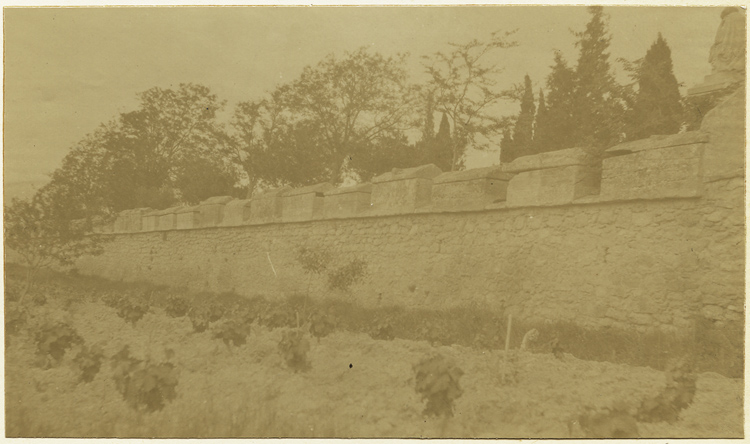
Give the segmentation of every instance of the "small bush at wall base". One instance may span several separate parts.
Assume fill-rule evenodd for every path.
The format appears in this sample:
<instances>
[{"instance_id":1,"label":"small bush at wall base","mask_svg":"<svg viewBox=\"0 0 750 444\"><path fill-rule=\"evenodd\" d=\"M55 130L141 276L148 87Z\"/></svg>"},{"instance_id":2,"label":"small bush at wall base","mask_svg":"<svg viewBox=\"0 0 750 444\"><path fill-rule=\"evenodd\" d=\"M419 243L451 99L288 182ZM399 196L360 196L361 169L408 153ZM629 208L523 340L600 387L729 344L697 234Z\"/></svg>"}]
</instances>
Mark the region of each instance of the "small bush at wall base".
<instances>
[{"instance_id":1,"label":"small bush at wall base","mask_svg":"<svg viewBox=\"0 0 750 444\"><path fill-rule=\"evenodd\" d=\"M308 359L307 354L310 349L310 343L303 331L296 329L284 331L282 334L282 338L278 345L278 348L288 367L296 372L301 371L307 371L311 369L311 364Z\"/></svg>"},{"instance_id":2,"label":"small bush at wall base","mask_svg":"<svg viewBox=\"0 0 750 444\"><path fill-rule=\"evenodd\" d=\"M579 359L652 367L664 371L671 360L687 354L693 360L696 373L708 371L739 379L744 376L744 319L720 324L698 316L695 320L693 330L680 335L656 331L643 333L615 328L585 328L569 322L530 322L514 318L510 346L515 349L520 348L524 333L532 329L539 330L539 338L528 347L531 352L553 353L552 340L557 337L557 347ZM305 299L305 311L298 307L302 324L308 320L306 313L325 313L336 321L336 330L368 334L377 339L394 339L421 340L448 345L454 344L482 349L497 349L505 347L506 321L504 316L480 305L450 308L446 310L414 309L397 306L363 307L348 301L333 299ZM203 332L209 327L210 313L197 317L193 312L206 301L214 301L218 304L219 295L204 292L199 299L182 289L159 288L140 283L109 282L102 279L85 276L72 277L65 274L46 271L40 274L33 291L53 295L62 287L84 299L104 299L107 304L117 306L121 299L140 296L145 292L159 296L164 307L169 296L183 297L191 307L191 318ZM233 301L239 309L227 308L227 316L250 323L258 320L263 326L296 328L295 307L285 300L271 301L259 296L248 298L234 296ZM25 328L25 322L13 312L13 303L6 305L6 342L14 332ZM8 265L6 269L7 288L12 288L15 274L20 281L25 273L23 267Z\"/></svg>"}]
</instances>

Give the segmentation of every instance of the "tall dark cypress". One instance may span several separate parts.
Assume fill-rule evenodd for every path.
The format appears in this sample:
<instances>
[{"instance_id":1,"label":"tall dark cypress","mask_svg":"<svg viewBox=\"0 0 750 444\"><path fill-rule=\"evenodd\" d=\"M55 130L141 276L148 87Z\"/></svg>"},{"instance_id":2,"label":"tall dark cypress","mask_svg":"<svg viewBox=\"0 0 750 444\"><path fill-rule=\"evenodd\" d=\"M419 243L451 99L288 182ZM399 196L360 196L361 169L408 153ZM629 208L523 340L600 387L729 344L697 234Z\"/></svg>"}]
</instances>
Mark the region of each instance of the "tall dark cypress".
<instances>
[{"instance_id":1,"label":"tall dark cypress","mask_svg":"<svg viewBox=\"0 0 750 444\"><path fill-rule=\"evenodd\" d=\"M652 135L673 134L678 133L683 122L683 113L682 100L679 90L679 84L674 75L670 48L660 32L657 39L648 50L637 71L638 83L638 90L633 107L630 113L628 133L628 139L634 140L648 137Z\"/></svg>"},{"instance_id":2,"label":"tall dark cypress","mask_svg":"<svg viewBox=\"0 0 750 444\"><path fill-rule=\"evenodd\" d=\"M547 79L547 85L548 93L545 101L547 118L546 130L542 128L542 132L550 135L545 146L545 151L551 151L575 147L575 137L573 121L573 114L575 82L575 71L569 67L566 61L560 52L556 51L552 70Z\"/></svg>"},{"instance_id":3,"label":"tall dark cypress","mask_svg":"<svg viewBox=\"0 0 750 444\"><path fill-rule=\"evenodd\" d=\"M532 151L536 154L549 151L549 146L551 145L552 133L550 133L550 122L543 90L540 87L539 94L538 106L534 126L534 131L532 147Z\"/></svg>"},{"instance_id":4,"label":"tall dark cypress","mask_svg":"<svg viewBox=\"0 0 750 444\"><path fill-rule=\"evenodd\" d=\"M434 139L432 150L433 151L432 162L442 169L444 171L451 171L453 164L453 141L451 135L449 119L445 113L443 113L438 132Z\"/></svg>"},{"instance_id":5,"label":"tall dark cypress","mask_svg":"<svg viewBox=\"0 0 750 444\"><path fill-rule=\"evenodd\" d=\"M524 92L521 103L521 109L514 129L513 138L514 144L517 151L516 156L518 157L532 154L533 129L535 113L535 108L533 91L530 77L527 74L524 79Z\"/></svg>"},{"instance_id":6,"label":"tall dark cypress","mask_svg":"<svg viewBox=\"0 0 750 444\"><path fill-rule=\"evenodd\" d=\"M619 141L623 129L624 109L619 100L621 93L610 69L609 54L610 37L602 6L593 6L588 8L591 17L585 31L576 34L579 39L576 44L580 51L576 71L576 86L574 96L573 121L575 132L575 143L581 146L591 148L597 151L615 144Z\"/></svg>"}]
</instances>

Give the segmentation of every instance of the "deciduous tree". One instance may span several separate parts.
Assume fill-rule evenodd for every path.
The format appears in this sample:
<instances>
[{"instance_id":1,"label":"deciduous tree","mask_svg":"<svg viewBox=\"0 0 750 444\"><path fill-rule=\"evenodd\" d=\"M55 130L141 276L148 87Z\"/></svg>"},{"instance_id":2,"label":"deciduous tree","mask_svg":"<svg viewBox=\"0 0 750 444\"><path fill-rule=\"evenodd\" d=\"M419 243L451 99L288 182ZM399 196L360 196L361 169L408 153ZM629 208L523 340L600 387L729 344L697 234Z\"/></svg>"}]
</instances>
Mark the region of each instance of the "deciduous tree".
<instances>
[{"instance_id":1,"label":"deciduous tree","mask_svg":"<svg viewBox=\"0 0 750 444\"><path fill-rule=\"evenodd\" d=\"M494 136L508 125L508 120L498 117L498 113L491 108L501 100L509 98L509 92L499 89L497 85L497 75L503 70L496 65L487 64L488 55L498 50L516 46L515 42L508 40L513 32L503 33L495 32L489 41L483 42L475 39L465 44L450 44L453 49L450 53L439 52L425 58L424 66L431 79L426 87L434 91L437 110L447 115L453 125L451 170L461 169L464 153L469 146L479 149L488 147L487 137Z\"/></svg>"}]
</instances>

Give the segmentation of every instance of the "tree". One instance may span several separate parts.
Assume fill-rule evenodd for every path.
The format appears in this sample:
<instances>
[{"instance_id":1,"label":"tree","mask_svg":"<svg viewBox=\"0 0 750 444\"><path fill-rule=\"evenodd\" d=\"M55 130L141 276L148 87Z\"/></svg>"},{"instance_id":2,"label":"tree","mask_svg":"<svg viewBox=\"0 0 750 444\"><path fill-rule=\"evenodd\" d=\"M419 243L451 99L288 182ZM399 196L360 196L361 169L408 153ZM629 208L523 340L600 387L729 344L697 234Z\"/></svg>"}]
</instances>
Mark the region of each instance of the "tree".
<instances>
[{"instance_id":1,"label":"tree","mask_svg":"<svg viewBox=\"0 0 750 444\"><path fill-rule=\"evenodd\" d=\"M434 140L432 151L432 155L429 163L433 163L439 167L444 171L451 171L451 167L453 166L453 147L450 124L447 114L443 112L438 132ZM459 167L463 165L462 161L459 159Z\"/></svg>"},{"instance_id":2,"label":"tree","mask_svg":"<svg viewBox=\"0 0 750 444\"><path fill-rule=\"evenodd\" d=\"M508 125L508 120L497 117L497 112L492 111L492 106L509 97L508 91L500 91L496 89L497 76L502 70L495 65L487 66L485 62L488 55L496 50L516 46L515 42L506 40L513 32L502 34L495 32L488 42L481 42L475 39L465 44L451 44L453 50L449 53L438 52L431 56L425 58L424 66L431 79L426 87L434 92L437 110L447 115L453 126L451 170L459 170L462 166L462 159L468 146L480 149L488 147L487 138L496 134Z\"/></svg>"},{"instance_id":3,"label":"tree","mask_svg":"<svg viewBox=\"0 0 750 444\"><path fill-rule=\"evenodd\" d=\"M547 119L537 123L540 133L549 135L544 151L550 151L574 147L576 142L573 122L574 104L574 93L576 88L575 71L567 65L566 61L560 52L556 50L551 72L547 79Z\"/></svg>"},{"instance_id":4,"label":"tree","mask_svg":"<svg viewBox=\"0 0 750 444\"><path fill-rule=\"evenodd\" d=\"M227 195L240 197L239 189L235 187L237 180L223 164L221 159L214 159L202 157L194 157L181 162L175 178L174 184L180 192L180 201L192 205L196 204L210 197Z\"/></svg>"},{"instance_id":5,"label":"tree","mask_svg":"<svg viewBox=\"0 0 750 444\"><path fill-rule=\"evenodd\" d=\"M503 131L503 135L500 146L501 149L500 158L501 163L510 163L516 156L514 148L514 142L512 138L511 132L509 128L507 128Z\"/></svg>"},{"instance_id":6,"label":"tree","mask_svg":"<svg viewBox=\"0 0 750 444\"><path fill-rule=\"evenodd\" d=\"M517 152L515 153L516 157L533 154L532 147L535 113L535 109L532 85L530 77L526 74L524 81L523 95L521 101L521 109L514 128L513 139Z\"/></svg>"},{"instance_id":7,"label":"tree","mask_svg":"<svg viewBox=\"0 0 750 444\"><path fill-rule=\"evenodd\" d=\"M550 120L543 91L540 87L539 94L539 99L537 112L534 125L534 136L532 146L532 153L537 154L548 151L549 151L549 147L553 144L554 135L549 131L550 127Z\"/></svg>"},{"instance_id":8,"label":"tree","mask_svg":"<svg viewBox=\"0 0 750 444\"><path fill-rule=\"evenodd\" d=\"M632 109L629 113L627 137L631 140L640 139L656 134L676 134L682 126L684 113L682 103L682 98L679 91L679 84L673 73L673 66L671 56L671 50L660 32L657 39L647 52L644 58L635 62L635 68L633 74L638 85L638 89Z\"/></svg>"},{"instance_id":9,"label":"tree","mask_svg":"<svg viewBox=\"0 0 750 444\"><path fill-rule=\"evenodd\" d=\"M148 206L163 207L174 204L183 193L176 182L180 172L200 159L213 159L221 156L221 149L227 142L227 137L216 119L216 112L225 105L204 86L182 83L177 89L152 88L138 95L140 102L139 109L121 114L115 119L102 125L76 145L65 158L61 167L53 173L50 190L55 196L53 200L66 203L69 219L88 217L94 212L109 213L131 208Z\"/></svg>"},{"instance_id":10,"label":"tree","mask_svg":"<svg viewBox=\"0 0 750 444\"><path fill-rule=\"evenodd\" d=\"M263 101L238 107L235 112L234 126L238 133L238 155L234 158L250 159L265 157L269 171L248 168L248 162L243 163L251 181L283 182L292 184L324 180L337 184L354 171L353 165L358 165L362 174L368 175L373 172L367 169L373 162L356 159L364 154L371 160L379 155L370 152L401 138L414 113L414 90L406 83L405 56L385 57L362 48L339 59L332 54L315 66L307 66L297 80L280 86ZM286 160L295 159L292 164L283 167L278 163L279 157ZM381 157L378 163L388 163L388 157Z\"/></svg>"},{"instance_id":11,"label":"tree","mask_svg":"<svg viewBox=\"0 0 750 444\"><path fill-rule=\"evenodd\" d=\"M102 238L94 234L86 235L92 231L93 219L69 220L56 210L65 207L65 202L57 202L52 198L57 194L52 192L53 185L48 184L42 188L29 200L14 199L11 204L4 207L4 219L5 245L11 253L17 255L27 268L26 284L21 296L21 302L30 289L36 274L40 269L56 264L65 265L71 264L77 258L85 254L101 254Z\"/></svg>"},{"instance_id":12,"label":"tree","mask_svg":"<svg viewBox=\"0 0 750 444\"><path fill-rule=\"evenodd\" d=\"M586 30L575 34L579 39L576 44L580 51L575 73L576 86L574 90L573 125L576 143L597 152L620 141L623 129L624 107L622 101L620 87L616 83L610 69L608 50L611 38L609 34L602 7L593 6L588 8L591 18L587 25Z\"/></svg>"}]
</instances>

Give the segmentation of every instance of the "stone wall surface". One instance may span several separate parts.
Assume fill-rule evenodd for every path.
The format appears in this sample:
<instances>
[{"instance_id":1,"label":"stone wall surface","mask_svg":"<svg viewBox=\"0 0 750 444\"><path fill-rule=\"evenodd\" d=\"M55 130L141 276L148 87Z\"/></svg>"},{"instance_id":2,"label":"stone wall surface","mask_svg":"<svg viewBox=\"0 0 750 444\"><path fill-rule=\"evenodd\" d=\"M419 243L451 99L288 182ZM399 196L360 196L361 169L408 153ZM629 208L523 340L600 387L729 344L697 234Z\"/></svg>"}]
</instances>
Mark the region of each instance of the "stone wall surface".
<instances>
[{"instance_id":1,"label":"stone wall surface","mask_svg":"<svg viewBox=\"0 0 750 444\"><path fill-rule=\"evenodd\" d=\"M188 230L164 228L176 209L160 212L157 225L151 212L142 218L142 231L113 234L102 256L81 258L76 265L79 271L116 280L152 282L195 289L282 298L291 293L305 293L308 281L295 257L300 246L329 248L341 262L357 257L367 261L369 276L347 293L327 291L324 278L314 284L314 296L345 298L364 305L400 305L438 308L475 304L530 320L569 320L582 325L686 330L698 314L720 322L740 320L744 317L745 221L744 168L737 166L737 152L744 150L744 114L744 102L733 96L708 114L700 132L648 139L614 147L599 167L578 150L520 160L518 170L502 168L503 174L480 172L443 176L434 165L390 172L373 180L372 187L336 192L325 187L312 193L280 189L243 201L226 201L222 226ZM478 201L493 200L492 204L450 211L432 201L459 201L476 192ZM282 220L282 208L294 198L309 199L302 208L308 219ZM488 193L488 180L507 180L507 202L502 202L502 188ZM333 213L320 216L318 198ZM370 210L361 200L372 189Z\"/></svg>"}]
</instances>

